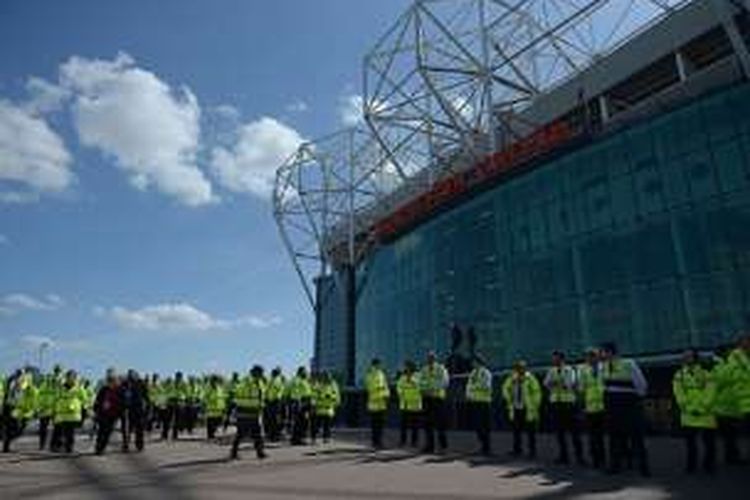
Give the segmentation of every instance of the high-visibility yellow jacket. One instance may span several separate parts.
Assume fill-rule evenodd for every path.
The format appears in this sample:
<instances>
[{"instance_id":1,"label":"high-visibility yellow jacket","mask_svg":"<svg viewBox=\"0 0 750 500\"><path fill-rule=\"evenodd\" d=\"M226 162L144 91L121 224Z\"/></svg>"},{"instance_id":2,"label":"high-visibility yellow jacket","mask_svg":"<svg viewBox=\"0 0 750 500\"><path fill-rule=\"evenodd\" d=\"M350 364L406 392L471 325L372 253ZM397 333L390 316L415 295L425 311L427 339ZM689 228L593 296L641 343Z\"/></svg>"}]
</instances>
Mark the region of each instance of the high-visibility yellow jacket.
<instances>
[{"instance_id":1,"label":"high-visibility yellow jacket","mask_svg":"<svg viewBox=\"0 0 750 500\"><path fill-rule=\"evenodd\" d=\"M549 399L550 403L574 403L576 400L576 387L575 372L572 367L566 365L556 367L551 367L548 371L544 381L545 385L549 391Z\"/></svg>"},{"instance_id":2,"label":"high-visibility yellow jacket","mask_svg":"<svg viewBox=\"0 0 750 500\"><path fill-rule=\"evenodd\" d=\"M524 411L527 422L537 422L539 419L539 411L542 396L540 384L534 375L530 372L526 372L521 376L514 372L505 379L502 387L502 391L508 413L509 419L512 421L515 411ZM520 404L521 408L516 408L514 391L516 390L516 384L520 384Z\"/></svg>"},{"instance_id":3,"label":"high-visibility yellow jacket","mask_svg":"<svg viewBox=\"0 0 750 500\"><path fill-rule=\"evenodd\" d=\"M55 408L55 402L60 388L56 380L53 376L49 375L44 377L44 378L39 386L36 404L37 416L44 418L49 418L53 416Z\"/></svg>"},{"instance_id":4,"label":"high-visibility yellow jacket","mask_svg":"<svg viewBox=\"0 0 750 500\"><path fill-rule=\"evenodd\" d=\"M80 388L78 384L74 384L69 387L63 386L60 390L55 403L54 420L55 423L81 423L83 406L82 395Z\"/></svg>"},{"instance_id":5,"label":"high-visibility yellow jacket","mask_svg":"<svg viewBox=\"0 0 750 500\"><path fill-rule=\"evenodd\" d=\"M714 408L715 386L711 373L697 364L684 366L678 370L673 379L673 392L680 411L681 423L684 427L716 428L716 420Z\"/></svg>"},{"instance_id":6,"label":"high-visibility yellow jacket","mask_svg":"<svg viewBox=\"0 0 750 500\"><path fill-rule=\"evenodd\" d=\"M417 373L408 374L404 373L397 379L396 390L399 402L399 409L404 412L418 412L422 411L422 398L421 387L418 375Z\"/></svg>"},{"instance_id":7,"label":"high-visibility yellow jacket","mask_svg":"<svg viewBox=\"0 0 750 500\"><path fill-rule=\"evenodd\" d=\"M737 348L730 353L728 360L733 366L733 370L735 370L736 384L734 389L740 411L742 415L746 416L750 415L750 354L739 348Z\"/></svg>"},{"instance_id":8,"label":"high-visibility yellow jacket","mask_svg":"<svg viewBox=\"0 0 750 500\"><path fill-rule=\"evenodd\" d=\"M220 418L225 414L227 406L227 397L226 390L220 385L209 385L204 392L204 402L206 417L209 418Z\"/></svg>"},{"instance_id":9,"label":"high-visibility yellow jacket","mask_svg":"<svg viewBox=\"0 0 750 500\"><path fill-rule=\"evenodd\" d=\"M261 378L251 377L247 377L237 385L235 395L235 402L239 416L243 414L249 414L253 415L258 413L264 408L265 394L265 381Z\"/></svg>"},{"instance_id":10,"label":"high-visibility yellow jacket","mask_svg":"<svg viewBox=\"0 0 750 500\"><path fill-rule=\"evenodd\" d=\"M332 380L326 383L317 383L314 388L313 395L313 403L315 410L315 414L319 416L333 417L340 403L340 393L338 385L335 381Z\"/></svg>"},{"instance_id":11,"label":"high-visibility yellow jacket","mask_svg":"<svg viewBox=\"0 0 750 500\"><path fill-rule=\"evenodd\" d=\"M492 376L489 370L484 367L477 367L472 370L467 381L466 390L466 397L469 402L480 403L490 403L492 400Z\"/></svg>"},{"instance_id":12,"label":"high-visibility yellow jacket","mask_svg":"<svg viewBox=\"0 0 750 500\"><path fill-rule=\"evenodd\" d=\"M422 385L422 389L423 397L441 399L445 399L446 395L446 390L449 383L449 375L445 366L436 362L431 365L426 363L421 369L419 378Z\"/></svg>"},{"instance_id":13,"label":"high-visibility yellow jacket","mask_svg":"<svg viewBox=\"0 0 750 500\"><path fill-rule=\"evenodd\" d=\"M269 381L267 389L267 400L270 402L281 401L284 397L287 383L282 374L277 376L272 376Z\"/></svg>"},{"instance_id":14,"label":"high-visibility yellow jacket","mask_svg":"<svg viewBox=\"0 0 750 500\"><path fill-rule=\"evenodd\" d=\"M741 418L742 414L739 402L737 386L740 380L736 366L725 358L719 358L713 368L712 373L716 387L716 393L714 403L714 408L715 412L718 417Z\"/></svg>"},{"instance_id":15,"label":"high-visibility yellow jacket","mask_svg":"<svg viewBox=\"0 0 750 500\"><path fill-rule=\"evenodd\" d=\"M287 389L288 398L293 401L298 402L312 398L312 386L307 378L297 375L290 380Z\"/></svg>"},{"instance_id":16,"label":"high-visibility yellow jacket","mask_svg":"<svg viewBox=\"0 0 750 500\"><path fill-rule=\"evenodd\" d=\"M365 385L367 396L367 408L369 412L381 412L387 409L390 391L385 373L381 369L377 368L371 367L366 374Z\"/></svg>"},{"instance_id":17,"label":"high-visibility yellow jacket","mask_svg":"<svg viewBox=\"0 0 750 500\"><path fill-rule=\"evenodd\" d=\"M578 387L584 402L584 410L588 414L604 412L604 382L603 373L599 366L595 367L585 362L578 367Z\"/></svg>"},{"instance_id":18,"label":"high-visibility yellow jacket","mask_svg":"<svg viewBox=\"0 0 750 500\"><path fill-rule=\"evenodd\" d=\"M21 420L27 420L33 418L36 410L38 391L30 374L23 374L14 382L15 386L11 388L10 400L9 402L12 406L12 413L13 418Z\"/></svg>"}]
</instances>

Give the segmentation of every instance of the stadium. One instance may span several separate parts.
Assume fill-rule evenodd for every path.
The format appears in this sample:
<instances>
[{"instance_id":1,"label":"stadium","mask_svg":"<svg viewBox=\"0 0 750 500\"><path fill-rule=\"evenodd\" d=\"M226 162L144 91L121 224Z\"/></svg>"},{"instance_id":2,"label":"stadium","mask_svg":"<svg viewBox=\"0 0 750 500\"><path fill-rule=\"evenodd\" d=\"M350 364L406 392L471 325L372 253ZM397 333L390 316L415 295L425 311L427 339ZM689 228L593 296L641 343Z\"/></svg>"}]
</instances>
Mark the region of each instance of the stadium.
<instances>
[{"instance_id":1,"label":"stadium","mask_svg":"<svg viewBox=\"0 0 750 500\"><path fill-rule=\"evenodd\" d=\"M576 358L586 347L610 340L654 370L673 365L686 346L714 349L728 344L750 324L750 51L750 2L722 0L437 0L413 2L363 59L363 125L303 145L277 173L274 206L279 228L315 315L314 368L336 372L351 386L359 385L370 358L380 357L389 373L395 373L406 359L421 360L430 348L445 357L475 348L499 374L520 356L537 368L547 365L551 351L560 348ZM452 324L474 329L468 343L451 334Z\"/></svg>"}]
</instances>

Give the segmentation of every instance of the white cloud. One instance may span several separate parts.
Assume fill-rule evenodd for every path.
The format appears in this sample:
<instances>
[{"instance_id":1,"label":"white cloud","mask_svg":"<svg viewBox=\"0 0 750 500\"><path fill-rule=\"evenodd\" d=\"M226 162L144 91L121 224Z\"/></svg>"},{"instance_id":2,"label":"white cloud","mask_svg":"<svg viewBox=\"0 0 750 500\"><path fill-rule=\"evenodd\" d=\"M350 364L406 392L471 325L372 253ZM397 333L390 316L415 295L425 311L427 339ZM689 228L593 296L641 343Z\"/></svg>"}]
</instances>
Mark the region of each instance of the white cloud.
<instances>
[{"instance_id":1,"label":"white cloud","mask_svg":"<svg viewBox=\"0 0 750 500\"><path fill-rule=\"evenodd\" d=\"M292 113L304 113L309 111L310 107L305 101L301 100L296 100L285 107L286 111Z\"/></svg>"},{"instance_id":2,"label":"white cloud","mask_svg":"<svg viewBox=\"0 0 750 500\"><path fill-rule=\"evenodd\" d=\"M245 124L238 129L234 143L229 147L217 147L213 149L211 162L212 168L221 185L232 192L253 194L264 198L269 196L272 191L275 173L278 167L291 156L304 140L296 130L270 117L263 117L258 120Z\"/></svg>"},{"instance_id":3,"label":"white cloud","mask_svg":"<svg viewBox=\"0 0 750 500\"><path fill-rule=\"evenodd\" d=\"M64 305L64 301L60 296L53 294L49 294L43 297L36 297L23 293L11 293L0 297L0 315L10 316L26 311L51 311L56 310Z\"/></svg>"},{"instance_id":4,"label":"white cloud","mask_svg":"<svg viewBox=\"0 0 750 500\"><path fill-rule=\"evenodd\" d=\"M363 121L363 97L360 95L348 95L340 98L338 109L338 114L341 124L348 127L360 125Z\"/></svg>"},{"instance_id":5,"label":"white cloud","mask_svg":"<svg viewBox=\"0 0 750 500\"><path fill-rule=\"evenodd\" d=\"M129 174L131 183L140 190L154 188L188 206L200 206L216 201L211 184L197 165L196 158L200 144L200 108L195 96L187 87L175 90L153 73L136 66L135 61L128 54L120 53L113 61L90 59L74 56L60 67L61 86L74 94L72 108L76 130L83 145L95 148L115 159L118 165Z\"/></svg>"},{"instance_id":6,"label":"white cloud","mask_svg":"<svg viewBox=\"0 0 750 500\"><path fill-rule=\"evenodd\" d=\"M71 95L69 90L40 78L32 76L28 80L26 84L26 90L29 95L29 99L25 102L24 106L30 113L39 114L54 112L62 109L64 103Z\"/></svg>"},{"instance_id":7,"label":"white cloud","mask_svg":"<svg viewBox=\"0 0 750 500\"><path fill-rule=\"evenodd\" d=\"M132 330L158 332L201 332L225 330L246 326L256 329L263 329L279 324L282 320L277 317L264 318L252 315L233 320L217 318L206 312L186 302L174 302L146 306L138 309L130 309L118 306L107 309L98 307L93 311L96 315L110 317L121 328L125 330Z\"/></svg>"},{"instance_id":8,"label":"white cloud","mask_svg":"<svg viewBox=\"0 0 750 500\"><path fill-rule=\"evenodd\" d=\"M39 193L60 193L71 185L73 177L70 167L72 159L62 140L50 127L44 119L36 115L30 110L5 100L0 100L0 182L7 181L23 184L30 191L0 191L0 203L14 203L35 201Z\"/></svg>"}]
</instances>

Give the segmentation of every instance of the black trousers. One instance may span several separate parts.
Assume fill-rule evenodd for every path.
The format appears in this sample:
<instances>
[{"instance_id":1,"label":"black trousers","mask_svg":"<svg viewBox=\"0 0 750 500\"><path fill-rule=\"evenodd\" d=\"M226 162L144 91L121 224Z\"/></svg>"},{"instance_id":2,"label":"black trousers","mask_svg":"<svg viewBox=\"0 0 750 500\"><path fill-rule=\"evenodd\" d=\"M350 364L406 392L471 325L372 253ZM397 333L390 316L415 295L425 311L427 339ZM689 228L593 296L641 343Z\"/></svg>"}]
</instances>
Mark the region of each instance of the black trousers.
<instances>
[{"instance_id":1,"label":"black trousers","mask_svg":"<svg viewBox=\"0 0 750 500\"><path fill-rule=\"evenodd\" d=\"M588 428L589 449L589 453L592 463L595 468L599 468L604 467L606 458L604 437L605 421L605 416L604 412L595 412L593 413L586 413L586 420Z\"/></svg>"},{"instance_id":2,"label":"black trousers","mask_svg":"<svg viewBox=\"0 0 750 500\"><path fill-rule=\"evenodd\" d=\"M522 435L525 431L527 435L527 441L529 456L532 458L536 456L536 422L528 421L527 419L525 410L514 410L512 420L513 448L512 453L515 455L519 455L523 452L522 441Z\"/></svg>"},{"instance_id":3,"label":"black trousers","mask_svg":"<svg viewBox=\"0 0 750 500\"><path fill-rule=\"evenodd\" d=\"M322 432L322 437L325 443L331 438L331 432L333 417L326 415L316 415L313 417L312 436L312 440L315 441Z\"/></svg>"},{"instance_id":4,"label":"black trousers","mask_svg":"<svg viewBox=\"0 0 750 500\"><path fill-rule=\"evenodd\" d=\"M107 447L118 418L113 416L105 417L103 416L96 419L97 426L97 430L95 446L95 454L103 454Z\"/></svg>"},{"instance_id":5,"label":"black trousers","mask_svg":"<svg viewBox=\"0 0 750 500\"><path fill-rule=\"evenodd\" d=\"M369 414L371 430L371 443L373 448L383 448L383 437L386 415L385 409L384 411L370 411Z\"/></svg>"},{"instance_id":6,"label":"black trousers","mask_svg":"<svg viewBox=\"0 0 750 500\"><path fill-rule=\"evenodd\" d=\"M623 392L605 392L606 425L609 436L609 448L610 460L609 467L612 472L620 472L623 461L628 460L628 454L632 453L634 459L638 461L639 467L642 475L650 475L650 470L648 456L644 440L644 425L640 397L633 393Z\"/></svg>"},{"instance_id":7,"label":"black trousers","mask_svg":"<svg viewBox=\"0 0 750 500\"><path fill-rule=\"evenodd\" d=\"M481 452L488 455L491 451L491 440L490 440L492 416L490 403L476 402L469 403L472 425L481 447Z\"/></svg>"},{"instance_id":8,"label":"black trousers","mask_svg":"<svg viewBox=\"0 0 750 500\"><path fill-rule=\"evenodd\" d=\"M715 470L716 454L715 430L713 429L690 427L684 427L683 431L685 439L687 456L686 463L686 471L690 473L695 471L698 459L698 454L697 439L699 434L701 436L704 450L702 467L706 472L713 473Z\"/></svg>"},{"instance_id":9,"label":"black trousers","mask_svg":"<svg viewBox=\"0 0 750 500\"><path fill-rule=\"evenodd\" d=\"M269 441L275 442L280 440L282 427L282 403L279 399L275 401L269 401L265 409L265 421L267 428L268 437Z\"/></svg>"},{"instance_id":10,"label":"black trousers","mask_svg":"<svg viewBox=\"0 0 750 500\"><path fill-rule=\"evenodd\" d=\"M435 448L435 434L437 433L439 447L443 450L447 448L447 439L446 432L447 422L446 407L444 399L431 397L425 397L423 400L424 413L425 445L425 452L430 453L434 452Z\"/></svg>"},{"instance_id":11,"label":"black trousers","mask_svg":"<svg viewBox=\"0 0 750 500\"><path fill-rule=\"evenodd\" d=\"M577 461L580 463L584 462L583 450L578 422L576 416L576 408L573 403L555 402L550 404L550 413L552 420L553 427L556 433L558 444L558 461L566 464L569 460L567 441L567 434L570 434Z\"/></svg>"},{"instance_id":12,"label":"black trousers","mask_svg":"<svg viewBox=\"0 0 750 500\"><path fill-rule=\"evenodd\" d=\"M169 438L169 433L171 426L173 418L172 411L173 413L173 409L170 405L166 407L158 409L158 417L160 422L161 432L161 437L163 441Z\"/></svg>"},{"instance_id":13,"label":"black trousers","mask_svg":"<svg viewBox=\"0 0 750 500\"><path fill-rule=\"evenodd\" d=\"M63 422L55 424L55 430L59 429L62 450L66 453L72 453L75 445L75 432L80 424L79 422Z\"/></svg>"},{"instance_id":14,"label":"black trousers","mask_svg":"<svg viewBox=\"0 0 750 500\"><path fill-rule=\"evenodd\" d=\"M38 431L39 443L39 450L44 450L46 446L47 442L49 426L51 420L51 416L44 416L39 418L39 427Z\"/></svg>"},{"instance_id":15,"label":"black trousers","mask_svg":"<svg viewBox=\"0 0 750 500\"><path fill-rule=\"evenodd\" d=\"M291 440L291 445L296 445L303 444L309 430L309 405L303 402L293 402L291 408L292 427Z\"/></svg>"},{"instance_id":16,"label":"black trousers","mask_svg":"<svg viewBox=\"0 0 750 500\"><path fill-rule=\"evenodd\" d=\"M4 425L3 448L3 452L9 452L12 441L21 436L22 435L27 423L25 419L17 419L12 416L12 408L8 407L4 409L3 418Z\"/></svg>"},{"instance_id":17,"label":"black trousers","mask_svg":"<svg viewBox=\"0 0 750 500\"><path fill-rule=\"evenodd\" d=\"M400 445L404 447L407 443L407 437L410 437L409 442L412 447L418 447L420 423L420 412L414 411L402 411L400 413Z\"/></svg>"},{"instance_id":18,"label":"black trousers","mask_svg":"<svg viewBox=\"0 0 750 500\"><path fill-rule=\"evenodd\" d=\"M62 427L58 424L54 424L52 431L50 447L51 451L58 452L63 448L63 438Z\"/></svg>"},{"instance_id":19,"label":"black trousers","mask_svg":"<svg viewBox=\"0 0 750 500\"><path fill-rule=\"evenodd\" d=\"M730 417L719 417L718 422L720 435L722 439L724 451L725 462L729 465L739 464L742 459L738 445L739 429L741 425L741 419Z\"/></svg>"},{"instance_id":20,"label":"black trousers","mask_svg":"<svg viewBox=\"0 0 750 500\"><path fill-rule=\"evenodd\" d=\"M122 442L122 450L127 452L129 449L132 434L134 434L135 446L138 451L142 451L144 447L144 425L145 416L141 411L125 410L121 418Z\"/></svg>"},{"instance_id":21,"label":"black trousers","mask_svg":"<svg viewBox=\"0 0 750 500\"><path fill-rule=\"evenodd\" d=\"M206 418L207 439L214 439L216 431L222 422L223 417L219 416L212 416Z\"/></svg>"},{"instance_id":22,"label":"black trousers","mask_svg":"<svg viewBox=\"0 0 750 500\"><path fill-rule=\"evenodd\" d=\"M237 417L237 432L234 439L231 450L231 458L238 458L239 444L249 436L253 441L256 453L259 458L264 457L264 443L262 429L259 415L241 415Z\"/></svg>"}]
</instances>

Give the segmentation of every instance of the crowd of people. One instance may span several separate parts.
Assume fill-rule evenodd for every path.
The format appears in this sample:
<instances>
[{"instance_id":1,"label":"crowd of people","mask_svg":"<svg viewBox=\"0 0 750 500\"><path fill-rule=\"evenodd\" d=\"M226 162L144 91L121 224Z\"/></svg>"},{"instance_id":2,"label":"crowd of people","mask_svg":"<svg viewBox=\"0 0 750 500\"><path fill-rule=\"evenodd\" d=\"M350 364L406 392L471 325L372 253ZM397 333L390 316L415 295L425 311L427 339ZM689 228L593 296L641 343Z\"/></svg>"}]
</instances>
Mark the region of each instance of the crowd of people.
<instances>
[{"instance_id":1,"label":"crowd of people","mask_svg":"<svg viewBox=\"0 0 750 500\"><path fill-rule=\"evenodd\" d=\"M62 453L74 452L76 436L89 418L95 453L104 455L113 432L120 426L122 451L128 452L132 440L137 452L144 450L146 433L155 433L163 440L176 440L205 426L205 439L216 440L218 430L234 426L229 457L238 459L241 441L251 439L258 459L266 458L265 441L279 442L287 435L292 446L331 440L332 428L343 399L336 379L324 371L310 375L303 366L288 380L278 367L267 376L262 366L254 366L247 375L186 377L180 372L162 380L157 374L142 376L132 370L120 376L111 368L97 384L57 365L48 375L29 368L18 370L6 379L0 376L0 401L2 405L0 424L4 452L9 452L13 443L36 418L39 449ZM557 464L570 463L569 442L576 462L613 473L636 465L643 476L650 475L642 402L648 390L648 382L635 360L619 357L615 343L609 343L588 350L584 362L569 365L562 351L552 353L551 366L541 378L531 371L522 360L517 360L509 373L496 388L493 375L479 356L474 356L472 369L463 382L461 401L468 406L482 455L490 455L495 406L503 406L512 435L511 456L522 456L525 444L528 458L536 458L536 436L544 410L557 439ZM716 434L720 432L727 465L744 463L739 444L742 432L750 430L750 335L722 356L714 356L709 368L696 350L688 350L673 378L673 394L686 444L686 471L693 473L698 467L698 437L704 445L702 467L708 474L716 470ZM400 445L416 447L424 434L423 453L440 452L448 448L448 404L451 376L432 351L421 368L409 360L393 380L389 380L378 359L373 359L363 381L373 449L384 448L384 433L392 400L397 403L400 422ZM584 451L582 435L587 435L588 451Z\"/></svg>"},{"instance_id":2,"label":"crowd of people","mask_svg":"<svg viewBox=\"0 0 750 500\"><path fill-rule=\"evenodd\" d=\"M480 444L479 453L492 454L490 437L493 424L493 405L500 404L504 407L512 437L511 456L523 455L523 437L526 436L528 458L536 458L536 433L540 426L543 408L557 439L557 464L570 463L569 442L577 463L614 473L620 472L623 467L637 467L643 476L649 476L651 471L646 443L643 402L648 390L647 380L636 361L618 356L617 346L611 342L587 350L584 362L568 365L564 352L552 352L551 367L539 378L529 370L523 360L516 360L510 373L496 389L493 385L494 377L480 357L474 355L473 368L466 379L463 398L470 410L472 426ZM741 434L750 430L750 336L745 336L738 344L723 355L704 360L694 348L685 352L681 367L674 374L672 384L675 407L686 445L686 472L695 473L698 463L698 436L704 445L702 467L710 475L716 470L716 436L718 430L722 438L726 463L730 465L743 463L739 443ZM446 428L450 379L446 367L438 361L434 353L429 353L423 366L418 370L413 360L406 361L395 382L400 418L400 445L418 446L420 427L424 430L424 453L433 453L448 448ZM383 428L391 396L388 379L379 359L373 359L366 376L367 408L370 416L372 447L383 447ZM585 454L582 436L587 433L588 449Z\"/></svg>"}]
</instances>

